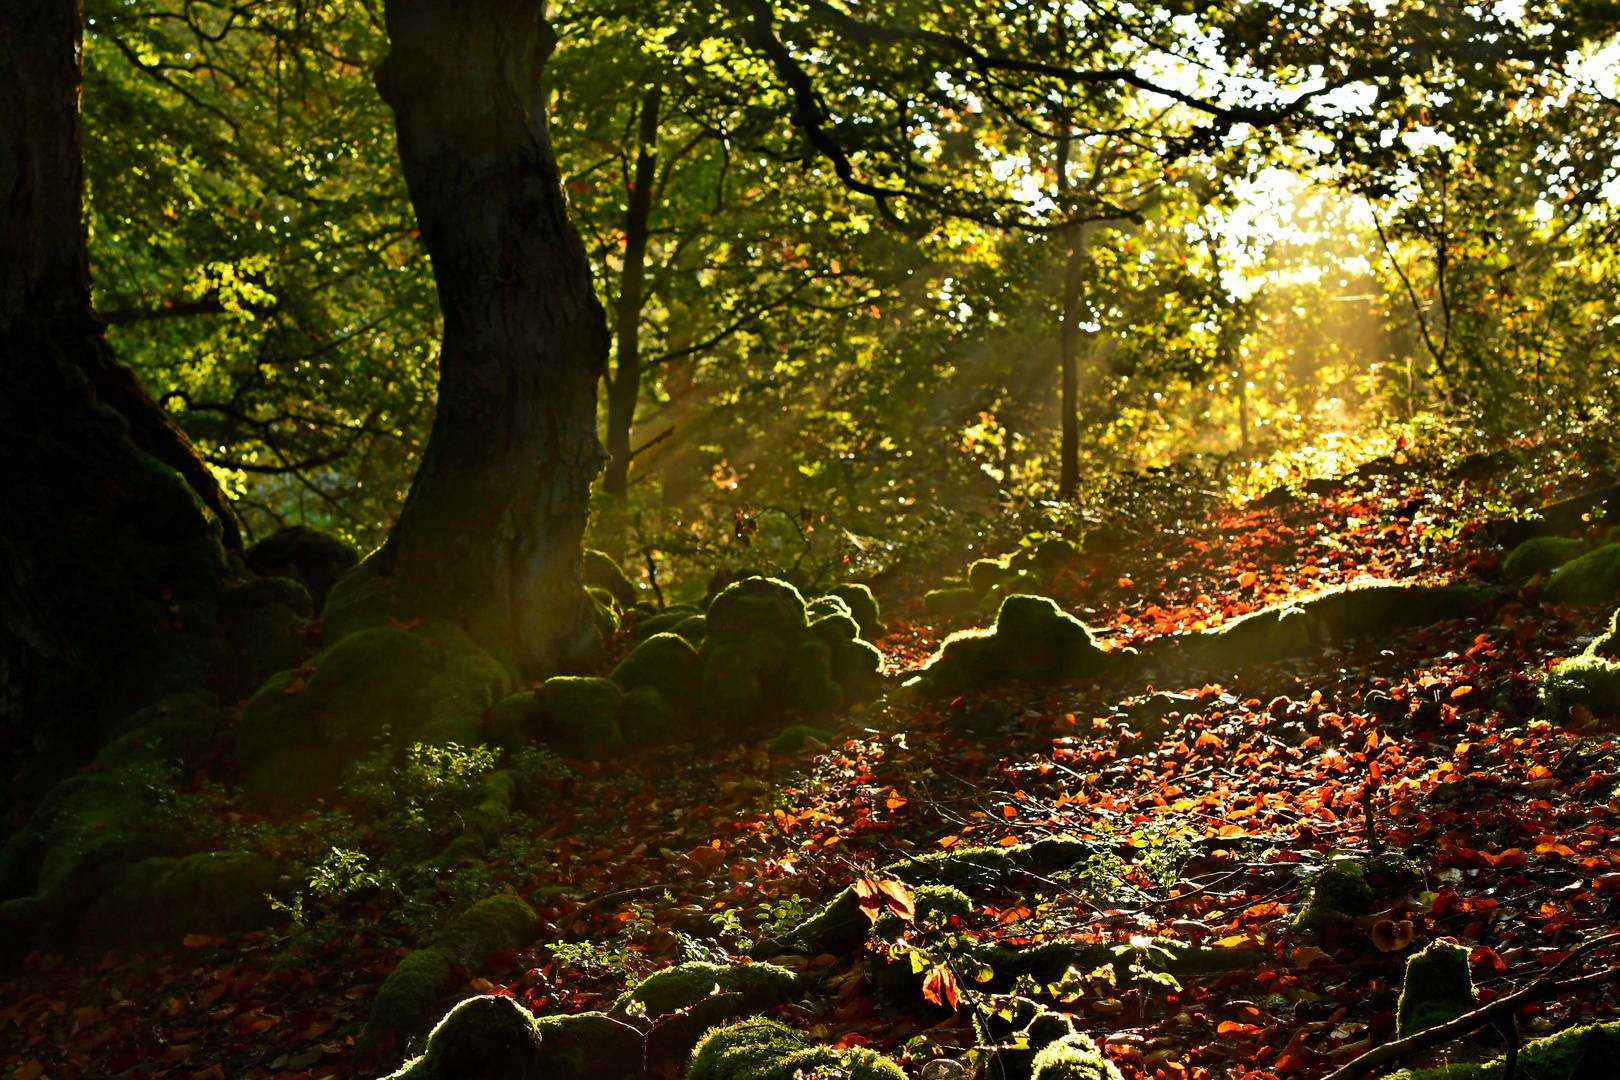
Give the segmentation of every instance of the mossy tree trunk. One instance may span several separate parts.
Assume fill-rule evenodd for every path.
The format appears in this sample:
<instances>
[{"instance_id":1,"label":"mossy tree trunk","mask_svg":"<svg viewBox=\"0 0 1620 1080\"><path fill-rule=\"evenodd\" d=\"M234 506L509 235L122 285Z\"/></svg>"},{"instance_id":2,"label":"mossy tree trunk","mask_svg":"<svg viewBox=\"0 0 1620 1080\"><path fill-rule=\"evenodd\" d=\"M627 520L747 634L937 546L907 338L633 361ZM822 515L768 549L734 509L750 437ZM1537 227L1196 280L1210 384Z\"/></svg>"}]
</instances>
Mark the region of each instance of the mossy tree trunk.
<instances>
[{"instance_id":1,"label":"mossy tree trunk","mask_svg":"<svg viewBox=\"0 0 1620 1080\"><path fill-rule=\"evenodd\" d=\"M392 52L376 73L378 88L395 113L400 157L425 246L431 256L444 318L437 413L427 449L395 528L373 563L405 608L417 614L456 617L479 643L530 679L590 663L602 647L582 583L581 545L591 485L606 458L596 431L595 390L605 366L608 335L582 244L573 226L547 131L542 73L556 41L539 0L388 0L384 7Z\"/></svg>"},{"instance_id":2,"label":"mossy tree trunk","mask_svg":"<svg viewBox=\"0 0 1620 1080\"><path fill-rule=\"evenodd\" d=\"M81 9L77 0L0 0L0 469L6 477L7 506L0 518L0 768L10 780L0 811L16 810L61 772L77 766L117 721L162 693L200 682L212 604L227 575L225 547L240 547L235 518L217 483L185 437L113 355L90 308L87 239L83 222L80 101Z\"/></svg>"}]
</instances>

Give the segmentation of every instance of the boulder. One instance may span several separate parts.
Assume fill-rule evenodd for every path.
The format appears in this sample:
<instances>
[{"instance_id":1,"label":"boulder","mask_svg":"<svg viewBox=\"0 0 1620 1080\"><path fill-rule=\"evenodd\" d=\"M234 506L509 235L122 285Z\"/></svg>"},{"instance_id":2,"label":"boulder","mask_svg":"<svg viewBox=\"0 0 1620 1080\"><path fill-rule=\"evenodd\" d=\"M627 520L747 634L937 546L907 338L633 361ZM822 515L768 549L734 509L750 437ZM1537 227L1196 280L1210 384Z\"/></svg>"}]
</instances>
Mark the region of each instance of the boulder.
<instances>
[{"instance_id":1,"label":"boulder","mask_svg":"<svg viewBox=\"0 0 1620 1080\"><path fill-rule=\"evenodd\" d=\"M1558 662L1546 675L1541 687L1542 710L1547 718L1556 722L1570 722L1572 709L1580 705L1594 717L1609 718L1620 716L1620 662L1589 650L1577 656Z\"/></svg>"},{"instance_id":2,"label":"boulder","mask_svg":"<svg viewBox=\"0 0 1620 1080\"><path fill-rule=\"evenodd\" d=\"M1503 562L1503 572L1509 579L1520 580L1528 578L1535 574L1553 571L1583 553L1586 546L1580 539L1557 536L1545 536L1528 539L1513 549Z\"/></svg>"},{"instance_id":3,"label":"boulder","mask_svg":"<svg viewBox=\"0 0 1620 1080\"><path fill-rule=\"evenodd\" d=\"M1397 1037L1404 1038L1457 1018L1476 1007L1475 993L1471 978L1468 949L1454 944L1437 942L1408 958L1403 986L1397 1010Z\"/></svg>"},{"instance_id":4,"label":"boulder","mask_svg":"<svg viewBox=\"0 0 1620 1080\"><path fill-rule=\"evenodd\" d=\"M423 1054L400 1067L387 1080L510 1080L553 1080L553 1074L544 1068L542 1057L542 1028L529 1011L509 996L485 996L466 999L450 1010L429 1035Z\"/></svg>"},{"instance_id":5,"label":"boulder","mask_svg":"<svg viewBox=\"0 0 1620 1080\"><path fill-rule=\"evenodd\" d=\"M922 674L936 688L954 688L987 684L1008 678L1047 683L1099 674L1108 664L1108 655L1098 648L1089 630L1078 620L1062 611L1050 598L1017 594L1002 602L993 629L960 631L949 636Z\"/></svg>"},{"instance_id":6,"label":"boulder","mask_svg":"<svg viewBox=\"0 0 1620 1080\"><path fill-rule=\"evenodd\" d=\"M244 556L248 567L261 577L295 577L307 587L317 612L322 608L334 584L360 562L359 552L347 542L305 526L298 525L283 528L248 548Z\"/></svg>"},{"instance_id":7,"label":"boulder","mask_svg":"<svg viewBox=\"0 0 1620 1080\"><path fill-rule=\"evenodd\" d=\"M537 693L543 713L541 738L563 755L588 760L605 760L623 752L625 739L618 722L624 692L619 684L610 679L586 677L560 676L546 681Z\"/></svg>"},{"instance_id":8,"label":"boulder","mask_svg":"<svg viewBox=\"0 0 1620 1080\"><path fill-rule=\"evenodd\" d=\"M698 708L701 699L702 677L698 652L687 640L674 634L660 632L649 636L634 648L615 668L609 677L626 690L649 686L658 691L678 715L689 715Z\"/></svg>"},{"instance_id":9,"label":"boulder","mask_svg":"<svg viewBox=\"0 0 1620 1080\"><path fill-rule=\"evenodd\" d=\"M903 1080L905 1073L892 1061L863 1046L839 1050L827 1044L815 1045L794 1029L768 1019L752 1019L710 1031L697 1045L685 1074L685 1080L795 1080L795 1076L838 1075L847 1080Z\"/></svg>"},{"instance_id":10,"label":"boulder","mask_svg":"<svg viewBox=\"0 0 1620 1080\"><path fill-rule=\"evenodd\" d=\"M1620 590L1620 544L1611 543L1597 548L1566 563L1549 578L1542 592L1542 601L1554 603L1580 604L1612 602Z\"/></svg>"},{"instance_id":11,"label":"boulder","mask_svg":"<svg viewBox=\"0 0 1620 1080\"><path fill-rule=\"evenodd\" d=\"M1522 1045L1517 1060L1517 1075L1535 1080L1607 1080L1620 1075L1620 1021L1575 1026ZM1389 1080L1503 1080L1505 1073L1503 1062L1498 1060L1484 1063L1458 1063L1436 1067L1401 1071L1392 1075Z\"/></svg>"},{"instance_id":12,"label":"boulder","mask_svg":"<svg viewBox=\"0 0 1620 1080\"><path fill-rule=\"evenodd\" d=\"M306 641L310 634L310 619L314 612L311 594L299 580L286 577L265 577L234 586L222 592L219 609L219 624L228 656L224 666L222 682L231 690L244 695L252 692L276 672L297 667L308 654Z\"/></svg>"},{"instance_id":13,"label":"boulder","mask_svg":"<svg viewBox=\"0 0 1620 1080\"><path fill-rule=\"evenodd\" d=\"M659 745L669 742L675 734L675 714L672 707L658 690L650 686L641 686L625 692L620 702L619 725L629 746L646 746Z\"/></svg>"},{"instance_id":14,"label":"boulder","mask_svg":"<svg viewBox=\"0 0 1620 1080\"><path fill-rule=\"evenodd\" d=\"M1073 1033L1048 1043L1034 1056L1030 1074L1031 1080L1121 1080L1121 1075L1116 1066L1104 1056L1093 1041L1083 1033Z\"/></svg>"},{"instance_id":15,"label":"boulder","mask_svg":"<svg viewBox=\"0 0 1620 1080\"><path fill-rule=\"evenodd\" d=\"M640 590L628 577L618 562L603 551L587 548L584 551L584 581L587 586L599 587L607 591L622 608L629 608L639 600Z\"/></svg>"},{"instance_id":16,"label":"boulder","mask_svg":"<svg viewBox=\"0 0 1620 1080\"><path fill-rule=\"evenodd\" d=\"M407 629L385 626L356 631L326 648L304 669L279 673L263 686L246 705L235 739L249 794L259 801L285 805L302 803L335 787L347 762L385 735L397 745L415 743L472 745L480 741L486 711L512 691L507 671L452 622L431 619Z\"/></svg>"},{"instance_id":17,"label":"boulder","mask_svg":"<svg viewBox=\"0 0 1620 1080\"><path fill-rule=\"evenodd\" d=\"M792 972L770 963L756 963L733 966L692 961L663 969L647 977L619 999L610 1015L629 1013L632 1005L639 1005L647 1019L652 1020L696 1005L715 995L732 995L725 1005L726 1015L710 1021L714 1024L726 1018L767 1012L800 996L799 977Z\"/></svg>"},{"instance_id":18,"label":"boulder","mask_svg":"<svg viewBox=\"0 0 1620 1080\"><path fill-rule=\"evenodd\" d=\"M970 587L947 587L930 591L925 594L922 601L923 614L932 617L938 617L963 614L973 611L977 608L979 593Z\"/></svg>"},{"instance_id":19,"label":"boulder","mask_svg":"<svg viewBox=\"0 0 1620 1080\"><path fill-rule=\"evenodd\" d=\"M861 636L868 639L880 638L886 630L880 619L879 605L870 588L863 584L845 583L836 585L827 590L827 595L837 597L845 602L851 615L859 625Z\"/></svg>"}]
</instances>

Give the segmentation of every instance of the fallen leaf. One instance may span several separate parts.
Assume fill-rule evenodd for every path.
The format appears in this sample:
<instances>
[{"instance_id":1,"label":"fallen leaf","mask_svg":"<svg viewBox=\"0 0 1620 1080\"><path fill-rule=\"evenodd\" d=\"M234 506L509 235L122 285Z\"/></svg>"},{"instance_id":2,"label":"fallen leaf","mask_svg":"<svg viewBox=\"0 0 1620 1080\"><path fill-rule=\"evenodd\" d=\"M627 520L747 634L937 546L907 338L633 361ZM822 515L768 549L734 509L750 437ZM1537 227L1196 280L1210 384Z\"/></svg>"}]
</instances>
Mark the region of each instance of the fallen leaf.
<instances>
[{"instance_id":1,"label":"fallen leaf","mask_svg":"<svg viewBox=\"0 0 1620 1080\"><path fill-rule=\"evenodd\" d=\"M924 982L923 990L924 996L931 1003L948 1007L954 1010L958 1007L959 989L955 976L946 965L941 964L935 967Z\"/></svg>"}]
</instances>

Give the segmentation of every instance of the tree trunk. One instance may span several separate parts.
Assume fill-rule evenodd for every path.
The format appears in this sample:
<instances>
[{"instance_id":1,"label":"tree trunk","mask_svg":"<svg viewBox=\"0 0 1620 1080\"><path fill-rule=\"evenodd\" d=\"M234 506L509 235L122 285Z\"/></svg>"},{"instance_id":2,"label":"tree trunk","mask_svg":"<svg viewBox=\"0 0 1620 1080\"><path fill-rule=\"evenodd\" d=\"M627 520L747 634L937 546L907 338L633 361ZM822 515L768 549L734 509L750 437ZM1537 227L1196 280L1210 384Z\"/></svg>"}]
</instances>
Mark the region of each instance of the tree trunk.
<instances>
[{"instance_id":1,"label":"tree trunk","mask_svg":"<svg viewBox=\"0 0 1620 1080\"><path fill-rule=\"evenodd\" d=\"M657 140L662 89L656 86L648 90L642 101L639 128L639 151L625 218L626 241L620 293L617 305L617 340L613 373L608 382L607 450L610 456L603 484L606 494L621 501L627 496L632 432L642 375L639 351L639 329L645 289L645 259L657 159Z\"/></svg>"},{"instance_id":2,"label":"tree trunk","mask_svg":"<svg viewBox=\"0 0 1620 1080\"><path fill-rule=\"evenodd\" d=\"M583 247L572 224L546 126L542 72L556 41L540 0L387 0L384 13L393 51L377 72L378 89L394 111L402 167L437 281L444 323L437 411L428 446L391 537L371 562L407 612L456 618L487 650L532 680L595 662L602 648L582 582L581 544L592 483L605 458L596 430L595 387L605 368L608 334Z\"/></svg>"},{"instance_id":3,"label":"tree trunk","mask_svg":"<svg viewBox=\"0 0 1620 1080\"><path fill-rule=\"evenodd\" d=\"M130 713L163 693L195 687L205 679L214 603L228 576L223 543L239 547L235 519L217 484L185 438L126 369L117 364L90 310L87 243L81 212L80 43L82 13L76 0L0 0L0 472L6 476L6 513L0 516L0 767L10 779L0 811L29 804L54 777L77 766Z\"/></svg>"},{"instance_id":4,"label":"tree trunk","mask_svg":"<svg viewBox=\"0 0 1620 1080\"><path fill-rule=\"evenodd\" d=\"M1079 333L1081 272L1083 256L1081 225L1069 225L1064 232L1066 250L1064 274L1063 308L1060 343L1062 431L1061 436L1059 497L1066 499L1074 497L1079 484L1079 464L1078 345Z\"/></svg>"}]
</instances>

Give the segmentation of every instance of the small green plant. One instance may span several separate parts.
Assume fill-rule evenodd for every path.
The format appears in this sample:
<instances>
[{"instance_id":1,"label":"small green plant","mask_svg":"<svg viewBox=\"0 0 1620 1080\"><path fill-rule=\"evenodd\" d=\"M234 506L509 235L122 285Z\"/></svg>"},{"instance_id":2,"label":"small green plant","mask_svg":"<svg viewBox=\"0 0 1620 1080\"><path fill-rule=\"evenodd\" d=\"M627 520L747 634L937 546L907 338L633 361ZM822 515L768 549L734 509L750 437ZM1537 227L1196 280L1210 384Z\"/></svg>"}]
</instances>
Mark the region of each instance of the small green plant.
<instances>
[{"instance_id":1,"label":"small green plant","mask_svg":"<svg viewBox=\"0 0 1620 1080\"><path fill-rule=\"evenodd\" d=\"M530 743L509 755L508 764L509 768L524 775L530 782L541 783L556 782L572 778L574 774L558 755L548 747L538 743Z\"/></svg>"},{"instance_id":2,"label":"small green plant","mask_svg":"<svg viewBox=\"0 0 1620 1080\"><path fill-rule=\"evenodd\" d=\"M621 968L627 958L625 950L611 943L586 940L578 942L556 942L547 946L554 959L562 966L584 974L601 974Z\"/></svg>"},{"instance_id":3,"label":"small green plant","mask_svg":"<svg viewBox=\"0 0 1620 1080\"><path fill-rule=\"evenodd\" d=\"M309 881L310 889L315 895L324 899L333 898L379 884L377 876L364 871L369 858L361 852L333 846L324 860L312 869Z\"/></svg>"}]
</instances>

